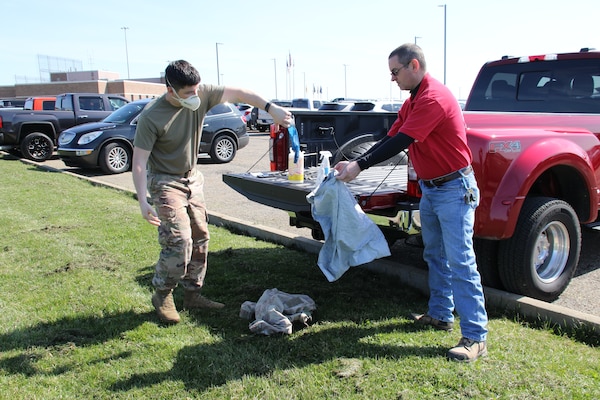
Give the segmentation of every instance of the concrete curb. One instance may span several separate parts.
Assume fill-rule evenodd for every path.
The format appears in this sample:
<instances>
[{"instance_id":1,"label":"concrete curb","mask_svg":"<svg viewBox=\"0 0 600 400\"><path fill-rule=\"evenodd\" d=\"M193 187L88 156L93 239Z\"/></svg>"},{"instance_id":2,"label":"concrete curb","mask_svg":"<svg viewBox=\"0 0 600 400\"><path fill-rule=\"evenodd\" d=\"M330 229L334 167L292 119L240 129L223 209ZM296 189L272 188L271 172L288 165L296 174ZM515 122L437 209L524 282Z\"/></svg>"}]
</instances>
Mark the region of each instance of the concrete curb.
<instances>
[{"instance_id":1,"label":"concrete curb","mask_svg":"<svg viewBox=\"0 0 600 400\"><path fill-rule=\"evenodd\" d=\"M491 288L485 287L484 290L487 304L492 306L499 310L504 310L518 314L534 321L547 321L562 327L575 328L586 327L600 334L600 317L519 295ZM300 236L295 236L277 229L261 225L253 225L243 220L215 212L209 212L209 224L224 227L236 232L289 247L293 247L307 252L317 254L323 246L321 242ZM381 259L365 265L364 267L375 272L387 274L396 277L403 283L417 289L428 296L427 271L397 262ZM135 194L132 190L105 182L98 179L83 176L27 160L21 160L50 171L65 173L78 178L87 180L97 185Z\"/></svg>"}]
</instances>

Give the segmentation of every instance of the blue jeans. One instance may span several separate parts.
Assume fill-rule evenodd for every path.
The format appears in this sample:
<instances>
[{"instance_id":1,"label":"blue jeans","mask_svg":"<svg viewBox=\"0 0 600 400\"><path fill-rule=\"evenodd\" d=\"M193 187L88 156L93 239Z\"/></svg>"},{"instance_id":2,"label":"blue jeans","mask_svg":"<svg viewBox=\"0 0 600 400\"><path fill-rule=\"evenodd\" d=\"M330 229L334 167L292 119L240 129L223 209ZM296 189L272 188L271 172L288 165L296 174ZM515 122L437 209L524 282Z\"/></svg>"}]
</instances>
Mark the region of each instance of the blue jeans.
<instances>
[{"instance_id":1,"label":"blue jeans","mask_svg":"<svg viewBox=\"0 0 600 400\"><path fill-rule=\"evenodd\" d=\"M424 258L429 268L429 284L430 294L428 314L435 319L447 322L454 322L453 309L460 317L460 325L463 337L478 341L486 341L488 321L482 285L476 262L473 246L473 232L475 209L479 203L480 194L474 174L471 173L436 187L428 187L420 182L423 195L420 202L420 214L424 247ZM473 196L471 202L464 199L470 192Z\"/></svg>"}]
</instances>

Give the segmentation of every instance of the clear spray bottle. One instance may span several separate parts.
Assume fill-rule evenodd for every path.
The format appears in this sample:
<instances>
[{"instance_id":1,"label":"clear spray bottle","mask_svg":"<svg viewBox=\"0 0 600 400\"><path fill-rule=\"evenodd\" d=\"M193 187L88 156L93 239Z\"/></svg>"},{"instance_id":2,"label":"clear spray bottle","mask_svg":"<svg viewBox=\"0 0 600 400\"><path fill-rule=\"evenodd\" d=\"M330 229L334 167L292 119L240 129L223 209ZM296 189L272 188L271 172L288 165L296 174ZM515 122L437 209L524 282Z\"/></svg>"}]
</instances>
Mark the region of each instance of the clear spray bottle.
<instances>
[{"instance_id":1,"label":"clear spray bottle","mask_svg":"<svg viewBox=\"0 0 600 400\"><path fill-rule=\"evenodd\" d=\"M320 151L321 159L321 168L325 177L326 176L328 175L330 171L330 158L332 155L330 151Z\"/></svg>"},{"instance_id":2,"label":"clear spray bottle","mask_svg":"<svg viewBox=\"0 0 600 400\"><path fill-rule=\"evenodd\" d=\"M332 155L330 151L320 151L320 165L317 176L317 180L316 185L318 186L329 174L331 169L330 164L330 158Z\"/></svg>"}]
</instances>

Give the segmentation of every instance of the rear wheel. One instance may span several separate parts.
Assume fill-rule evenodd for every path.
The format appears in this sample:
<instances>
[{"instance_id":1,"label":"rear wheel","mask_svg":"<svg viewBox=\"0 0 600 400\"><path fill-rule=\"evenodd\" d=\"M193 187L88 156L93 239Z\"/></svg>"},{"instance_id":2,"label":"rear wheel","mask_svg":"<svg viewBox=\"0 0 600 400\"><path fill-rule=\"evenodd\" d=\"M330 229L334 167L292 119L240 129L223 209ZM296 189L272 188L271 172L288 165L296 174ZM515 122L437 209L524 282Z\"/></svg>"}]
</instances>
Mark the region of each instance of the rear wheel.
<instances>
[{"instance_id":1,"label":"rear wheel","mask_svg":"<svg viewBox=\"0 0 600 400\"><path fill-rule=\"evenodd\" d=\"M128 171L131 167L131 150L120 143L113 142L104 146L99 155L99 165L103 172L107 174L116 174Z\"/></svg>"},{"instance_id":2,"label":"rear wheel","mask_svg":"<svg viewBox=\"0 0 600 400\"><path fill-rule=\"evenodd\" d=\"M499 249L499 269L500 277L507 290L545 301L554 301L565 290L574 274L579 260L581 245L581 232L576 213L569 204L561 200L542 197L527 199L522 208L514 235L510 239L500 242Z\"/></svg>"},{"instance_id":3,"label":"rear wheel","mask_svg":"<svg viewBox=\"0 0 600 400\"><path fill-rule=\"evenodd\" d=\"M27 135L20 144L20 150L23 157L33 161L41 162L48 160L52 156L54 149L54 143L50 137L43 133L39 132L34 132Z\"/></svg>"},{"instance_id":4,"label":"rear wheel","mask_svg":"<svg viewBox=\"0 0 600 400\"><path fill-rule=\"evenodd\" d=\"M210 157L216 162L223 163L227 163L233 160L235 156L237 150L237 146L235 141L230 137L226 135L218 135L213 141L210 152Z\"/></svg>"}]
</instances>

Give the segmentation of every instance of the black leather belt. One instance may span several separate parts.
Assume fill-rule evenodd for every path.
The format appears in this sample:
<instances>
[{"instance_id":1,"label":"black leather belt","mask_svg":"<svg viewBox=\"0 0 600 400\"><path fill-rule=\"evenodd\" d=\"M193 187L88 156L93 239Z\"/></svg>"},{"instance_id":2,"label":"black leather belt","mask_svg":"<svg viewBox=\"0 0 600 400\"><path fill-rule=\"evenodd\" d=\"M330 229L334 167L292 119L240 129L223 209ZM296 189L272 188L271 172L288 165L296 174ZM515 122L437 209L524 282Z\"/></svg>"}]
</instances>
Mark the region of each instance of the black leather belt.
<instances>
[{"instance_id":1,"label":"black leather belt","mask_svg":"<svg viewBox=\"0 0 600 400\"><path fill-rule=\"evenodd\" d=\"M447 182L458 178L462 176L470 174L472 171L472 166L470 165L466 167L446 175L441 176L430 180L421 180L425 186L431 188L440 186Z\"/></svg>"}]
</instances>

